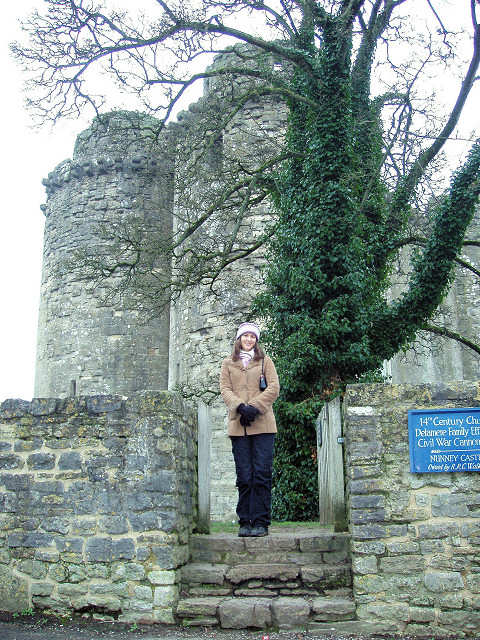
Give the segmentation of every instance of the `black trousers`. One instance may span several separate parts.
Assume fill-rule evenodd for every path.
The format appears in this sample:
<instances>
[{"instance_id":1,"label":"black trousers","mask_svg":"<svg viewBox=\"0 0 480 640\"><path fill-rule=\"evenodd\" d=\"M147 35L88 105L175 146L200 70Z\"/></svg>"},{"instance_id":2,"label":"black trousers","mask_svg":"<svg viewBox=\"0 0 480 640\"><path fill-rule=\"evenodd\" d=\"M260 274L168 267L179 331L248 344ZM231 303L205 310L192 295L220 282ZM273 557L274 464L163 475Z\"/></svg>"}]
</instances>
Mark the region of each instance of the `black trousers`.
<instances>
[{"instance_id":1,"label":"black trousers","mask_svg":"<svg viewBox=\"0 0 480 640\"><path fill-rule=\"evenodd\" d=\"M232 448L236 470L238 494L237 514L241 525L247 524L268 526L271 521L271 499L272 469L274 449L274 440L275 434L263 433L262 434L242 436L231 436Z\"/></svg>"}]
</instances>

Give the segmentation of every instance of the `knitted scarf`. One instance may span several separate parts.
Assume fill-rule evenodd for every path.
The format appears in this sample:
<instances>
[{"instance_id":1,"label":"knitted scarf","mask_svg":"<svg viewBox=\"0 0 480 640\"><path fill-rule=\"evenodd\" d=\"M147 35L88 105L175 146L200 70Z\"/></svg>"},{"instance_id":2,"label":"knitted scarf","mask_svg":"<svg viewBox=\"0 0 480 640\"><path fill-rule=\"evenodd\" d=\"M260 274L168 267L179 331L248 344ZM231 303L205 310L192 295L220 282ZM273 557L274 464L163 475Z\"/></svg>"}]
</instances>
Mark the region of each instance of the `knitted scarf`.
<instances>
[{"instance_id":1,"label":"knitted scarf","mask_svg":"<svg viewBox=\"0 0 480 640\"><path fill-rule=\"evenodd\" d=\"M243 367L245 370L248 366L249 362L253 359L254 355L254 349L250 350L252 351L247 351L241 350L239 355L241 360L242 360Z\"/></svg>"}]
</instances>

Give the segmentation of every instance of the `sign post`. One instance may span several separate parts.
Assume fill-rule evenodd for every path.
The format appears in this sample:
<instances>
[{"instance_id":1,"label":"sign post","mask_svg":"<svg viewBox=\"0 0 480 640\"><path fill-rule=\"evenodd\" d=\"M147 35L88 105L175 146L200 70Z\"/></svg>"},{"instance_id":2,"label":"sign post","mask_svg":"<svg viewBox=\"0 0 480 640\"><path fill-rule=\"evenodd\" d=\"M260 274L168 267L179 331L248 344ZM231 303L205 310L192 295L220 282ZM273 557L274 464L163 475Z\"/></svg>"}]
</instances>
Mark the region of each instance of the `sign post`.
<instances>
[{"instance_id":1,"label":"sign post","mask_svg":"<svg viewBox=\"0 0 480 640\"><path fill-rule=\"evenodd\" d=\"M461 409L415 410L408 411L409 446L410 454L410 471L414 473L459 472L471 472L480 471L480 408L463 408Z\"/></svg>"}]
</instances>

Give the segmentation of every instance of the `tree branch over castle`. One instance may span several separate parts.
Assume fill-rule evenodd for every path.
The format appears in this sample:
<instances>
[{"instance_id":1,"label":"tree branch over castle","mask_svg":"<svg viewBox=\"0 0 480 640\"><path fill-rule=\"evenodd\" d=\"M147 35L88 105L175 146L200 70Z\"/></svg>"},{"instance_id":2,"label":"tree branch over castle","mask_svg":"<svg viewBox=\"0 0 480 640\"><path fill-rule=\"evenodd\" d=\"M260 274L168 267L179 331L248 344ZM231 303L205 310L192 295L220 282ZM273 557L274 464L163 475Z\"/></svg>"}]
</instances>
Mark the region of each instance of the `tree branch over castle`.
<instances>
[{"instance_id":1,"label":"tree branch over castle","mask_svg":"<svg viewBox=\"0 0 480 640\"><path fill-rule=\"evenodd\" d=\"M46 11L33 13L24 25L28 41L12 45L12 52L27 70L28 107L43 121L76 116L89 108L98 115L115 106L134 106L159 118L151 140L167 135L176 152L176 223L172 234L153 233L148 237L127 229L117 234L117 259L91 266L93 276L107 278L115 272L115 286L145 291L146 298L158 302L202 284L214 290L233 262L266 252L265 288L254 304L254 311L270 328L267 336L282 373L286 402L300 403L304 415L312 418L321 402L347 382L361 379L408 345L426 328L448 290L479 195L480 146L474 142L469 158L454 174L449 190L440 179L445 163L443 149L456 134L461 114L477 78L480 55L480 31L475 0L463 0L457 9L465 14L465 33L456 34L449 26L442 2L405 0L191 0L143 1L144 12L113 8L107 0L45 0ZM404 292L392 301L387 298L393 266L408 238L416 238L410 273ZM434 79L440 73L452 76L452 100L447 112L436 104ZM178 125L170 124L179 105L188 100L193 88L203 81L207 93ZM282 134L266 126L259 113L265 104L280 114ZM172 261L172 273L161 279L155 266L160 255ZM237 131L235 149L223 146L223 133ZM456 49L468 37L470 59L463 61ZM421 234L415 226L419 211L427 223Z\"/></svg>"}]
</instances>

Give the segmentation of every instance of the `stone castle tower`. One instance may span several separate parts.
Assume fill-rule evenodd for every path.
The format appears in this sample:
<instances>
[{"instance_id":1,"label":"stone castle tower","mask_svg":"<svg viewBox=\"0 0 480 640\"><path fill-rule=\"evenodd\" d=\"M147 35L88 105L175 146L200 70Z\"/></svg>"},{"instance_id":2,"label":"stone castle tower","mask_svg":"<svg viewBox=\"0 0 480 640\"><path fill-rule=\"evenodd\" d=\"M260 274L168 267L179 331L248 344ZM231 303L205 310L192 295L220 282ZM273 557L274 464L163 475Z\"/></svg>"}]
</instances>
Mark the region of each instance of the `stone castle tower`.
<instances>
[{"instance_id":1,"label":"stone castle tower","mask_svg":"<svg viewBox=\"0 0 480 640\"><path fill-rule=\"evenodd\" d=\"M255 254L227 269L217 282L217 296L210 296L199 286L183 294L159 316L152 319L144 317L138 306L109 302L101 288L97 289L68 267L69 258L78 250L89 249L107 260L114 247L98 230L100 224L107 228L125 228L133 222L145 231L161 228L168 231L177 225L182 204L174 192L174 172L182 171L182 158L175 155L171 128L158 140L153 133L156 122L147 116L128 112L118 112L103 117L78 137L72 159L58 165L45 182L47 193L43 272L39 322L35 396L68 396L71 380L75 380L78 394L112 393L126 395L142 389L173 389L177 384L192 390L200 387L209 401L217 391L217 378L221 360L230 352L236 325L243 319L251 298L260 284L261 255ZM387 364L386 370L394 382L432 382L480 378L480 360L456 343L429 339L429 349L420 346ZM207 188L215 179L215 164L232 153L246 158L256 143L257 130L271 139L281 138L286 114L273 98L249 102L224 130L215 151L217 158L201 168L198 189ZM218 398L209 405L211 501L211 518L219 520L233 517L235 501L234 468L225 426L225 409ZM442 309L450 325L466 335L478 336L480 328L480 282L462 269ZM189 122L194 123L200 111L208 109L208 93L199 105L193 105L173 128L176 147ZM264 210L261 204L249 217L249 225L262 224ZM479 248L470 248L469 259L478 266L480 258ZM472 238L478 238L480 220L478 216L469 232Z\"/></svg>"},{"instance_id":2,"label":"stone castle tower","mask_svg":"<svg viewBox=\"0 0 480 640\"><path fill-rule=\"evenodd\" d=\"M72 160L67 160L56 167L44 182L47 190L47 203L44 208L46 218L38 336L35 392L36 396L62 396L68 392L70 381L75 379L80 394L113 393L128 394L141 389L166 388L168 383L169 313L145 323L137 309L112 305L104 301L104 290L95 289L68 266L77 250L87 249L101 256L109 253L108 240L98 232L102 225L119 229L129 223L136 223L147 229L159 226L170 228L172 224L173 185L171 159L164 151L166 140L152 141L152 119L134 113L124 114L120 113L101 123L95 122L92 127L78 136Z\"/></svg>"}]
</instances>

